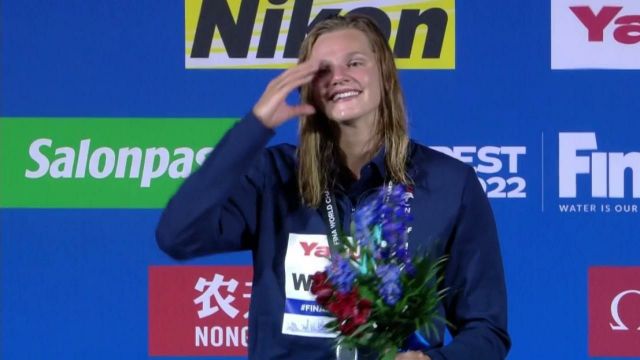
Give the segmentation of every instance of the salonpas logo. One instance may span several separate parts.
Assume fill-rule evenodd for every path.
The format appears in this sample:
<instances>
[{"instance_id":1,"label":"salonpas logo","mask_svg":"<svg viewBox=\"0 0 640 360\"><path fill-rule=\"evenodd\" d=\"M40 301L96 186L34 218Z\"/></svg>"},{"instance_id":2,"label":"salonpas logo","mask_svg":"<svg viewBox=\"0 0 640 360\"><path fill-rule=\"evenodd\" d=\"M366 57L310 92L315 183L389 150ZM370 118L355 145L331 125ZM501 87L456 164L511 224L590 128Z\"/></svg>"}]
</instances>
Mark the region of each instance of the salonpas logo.
<instances>
[{"instance_id":1,"label":"salonpas logo","mask_svg":"<svg viewBox=\"0 0 640 360\"><path fill-rule=\"evenodd\" d=\"M173 179L186 178L191 172L195 161L200 166L212 148L206 147L198 151L187 147L176 148L172 151L164 147L151 147L144 149L137 147L124 147L117 149L103 146L91 149L91 139L84 139L80 141L79 148L67 147L54 147L53 139L41 138L32 142L29 148L29 156L38 165L35 170L26 169L25 174L26 178L35 179L42 178L48 175L52 178L74 178L81 179L87 176L97 179L112 177L122 179L140 179L140 187L146 188L151 186L151 181L167 174Z\"/></svg>"},{"instance_id":2,"label":"salonpas logo","mask_svg":"<svg viewBox=\"0 0 640 360\"><path fill-rule=\"evenodd\" d=\"M319 21L338 14L358 13L367 15L374 19L386 35L395 55L398 68L410 69L455 69L455 0L438 0L432 1L400 0L373 1L351 0L326 1L322 0L185 0L185 26L186 68L285 68L296 63L300 47L310 27Z\"/></svg>"},{"instance_id":3,"label":"salonpas logo","mask_svg":"<svg viewBox=\"0 0 640 360\"><path fill-rule=\"evenodd\" d=\"M0 177L0 207L115 207L154 208L163 207L181 182L203 162L215 144L236 120L230 119L67 118L1 118L0 123L0 162L2 166Z\"/></svg>"}]
</instances>

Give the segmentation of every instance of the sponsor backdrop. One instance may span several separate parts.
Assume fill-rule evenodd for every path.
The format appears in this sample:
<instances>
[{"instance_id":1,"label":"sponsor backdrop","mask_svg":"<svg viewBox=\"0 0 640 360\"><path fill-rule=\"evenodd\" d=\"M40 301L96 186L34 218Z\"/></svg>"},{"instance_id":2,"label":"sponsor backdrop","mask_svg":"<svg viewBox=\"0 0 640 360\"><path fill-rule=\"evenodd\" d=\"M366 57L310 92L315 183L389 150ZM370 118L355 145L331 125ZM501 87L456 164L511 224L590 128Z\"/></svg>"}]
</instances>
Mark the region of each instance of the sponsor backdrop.
<instances>
[{"instance_id":1,"label":"sponsor backdrop","mask_svg":"<svg viewBox=\"0 0 640 360\"><path fill-rule=\"evenodd\" d=\"M285 0L81 1L9 0L1 2L0 153L1 358L131 358L209 356L219 359L245 358L247 305L251 299L251 259L248 253L232 253L176 263L155 246L154 231L161 209L181 181L201 163L227 129L253 106L268 81L293 62L308 25L333 13L360 12L376 18L396 54L409 112L412 137L474 166L493 206L500 233L509 295L509 325L514 344L509 359L576 359L640 355L640 139L638 88L640 73L640 4L634 0L565 0L539 1ZM294 120L279 129L272 143L297 141ZM307 256L321 256L327 250L311 245L302 249ZM293 286L308 286L307 279L298 278Z\"/></svg>"}]
</instances>

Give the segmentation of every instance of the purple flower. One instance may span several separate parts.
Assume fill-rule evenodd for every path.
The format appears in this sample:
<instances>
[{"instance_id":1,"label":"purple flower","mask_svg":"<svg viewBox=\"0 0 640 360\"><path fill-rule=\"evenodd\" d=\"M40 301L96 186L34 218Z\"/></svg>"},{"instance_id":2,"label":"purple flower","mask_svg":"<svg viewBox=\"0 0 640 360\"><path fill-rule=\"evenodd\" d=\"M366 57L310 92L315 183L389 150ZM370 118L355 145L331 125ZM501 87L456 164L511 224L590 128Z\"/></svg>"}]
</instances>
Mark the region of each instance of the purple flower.
<instances>
[{"instance_id":1,"label":"purple flower","mask_svg":"<svg viewBox=\"0 0 640 360\"><path fill-rule=\"evenodd\" d=\"M402 295L402 289L400 283L400 269L397 265L391 264L387 264L385 265L379 265L376 270L376 274L380 280L380 283L378 287L378 292L386 304L393 306L399 300Z\"/></svg>"},{"instance_id":2,"label":"purple flower","mask_svg":"<svg viewBox=\"0 0 640 360\"><path fill-rule=\"evenodd\" d=\"M393 247L400 241L406 231L406 229L403 224L397 221L392 221L386 219L382 226L382 237Z\"/></svg>"},{"instance_id":3,"label":"purple flower","mask_svg":"<svg viewBox=\"0 0 640 360\"><path fill-rule=\"evenodd\" d=\"M332 256L332 263L328 265L326 269L329 281L334 285L339 292L344 293L351 291L357 273L353 266L348 262L350 260L336 254L336 256Z\"/></svg>"},{"instance_id":4,"label":"purple flower","mask_svg":"<svg viewBox=\"0 0 640 360\"><path fill-rule=\"evenodd\" d=\"M354 215L354 236L358 245L364 249L368 249L373 259L378 263L394 263L404 270L411 261L408 251L408 228L412 219L407 202L412 195L410 190L404 185L395 185L390 188L386 186L382 188L377 197L364 206L358 209Z\"/></svg>"},{"instance_id":5,"label":"purple flower","mask_svg":"<svg viewBox=\"0 0 640 360\"><path fill-rule=\"evenodd\" d=\"M360 246L365 247L371 247L372 241L371 227L378 221L375 204L369 204L357 210L354 215L355 235L354 233L355 239Z\"/></svg>"},{"instance_id":6,"label":"purple flower","mask_svg":"<svg viewBox=\"0 0 640 360\"><path fill-rule=\"evenodd\" d=\"M412 218L411 214L408 213L407 200L408 192L404 185L397 185L392 188L390 193L386 187L382 193L385 198L380 208L381 216L382 238L386 241L387 248L378 253L383 258L391 257L398 258L400 263L404 263L407 256L406 252L407 242L407 231Z\"/></svg>"},{"instance_id":7,"label":"purple flower","mask_svg":"<svg viewBox=\"0 0 640 360\"><path fill-rule=\"evenodd\" d=\"M396 257L400 263L405 264L410 263L411 259L407 246L405 245L406 246L401 246L396 249Z\"/></svg>"},{"instance_id":8,"label":"purple flower","mask_svg":"<svg viewBox=\"0 0 640 360\"><path fill-rule=\"evenodd\" d=\"M403 270L408 276L412 278L413 277L416 275L416 270L413 264L413 262L409 261L404 264L404 268Z\"/></svg>"}]
</instances>

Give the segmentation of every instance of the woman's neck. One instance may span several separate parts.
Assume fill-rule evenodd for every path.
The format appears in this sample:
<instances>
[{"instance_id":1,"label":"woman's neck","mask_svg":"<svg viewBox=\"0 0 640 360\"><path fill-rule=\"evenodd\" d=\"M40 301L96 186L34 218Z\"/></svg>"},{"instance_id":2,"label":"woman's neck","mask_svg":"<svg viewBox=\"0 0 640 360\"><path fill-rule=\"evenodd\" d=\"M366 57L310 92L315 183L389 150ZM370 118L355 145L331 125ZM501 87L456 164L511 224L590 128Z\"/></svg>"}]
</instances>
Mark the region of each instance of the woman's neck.
<instances>
[{"instance_id":1,"label":"woman's neck","mask_svg":"<svg viewBox=\"0 0 640 360\"><path fill-rule=\"evenodd\" d=\"M340 139L339 144L341 149L345 156L346 167L352 172L356 179L360 179L360 172L363 166L369 162L379 148L379 144L375 136L375 125L361 122L344 122L339 125L340 131Z\"/></svg>"}]
</instances>

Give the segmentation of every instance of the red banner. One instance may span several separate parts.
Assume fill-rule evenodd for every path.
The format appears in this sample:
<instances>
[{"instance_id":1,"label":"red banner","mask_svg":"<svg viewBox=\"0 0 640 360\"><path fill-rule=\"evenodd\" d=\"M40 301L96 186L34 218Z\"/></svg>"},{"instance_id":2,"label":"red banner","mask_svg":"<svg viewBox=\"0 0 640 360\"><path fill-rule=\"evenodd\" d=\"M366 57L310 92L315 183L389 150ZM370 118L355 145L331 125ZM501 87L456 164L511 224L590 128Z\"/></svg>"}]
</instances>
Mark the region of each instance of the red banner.
<instances>
[{"instance_id":1,"label":"red banner","mask_svg":"<svg viewBox=\"0 0 640 360\"><path fill-rule=\"evenodd\" d=\"M640 267L590 267L589 272L589 356L640 356Z\"/></svg>"},{"instance_id":2,"label":"red banner","mask_svg":"<svg viewBox=\"0 0 640 360\"><path fill-rule=\"evenodd\" d=\"M149 355L154 356L200 356L204 355L227 356L247 356L248 314L251 290L252 266L149 266Z\"/></svg>"}]
</instances>

